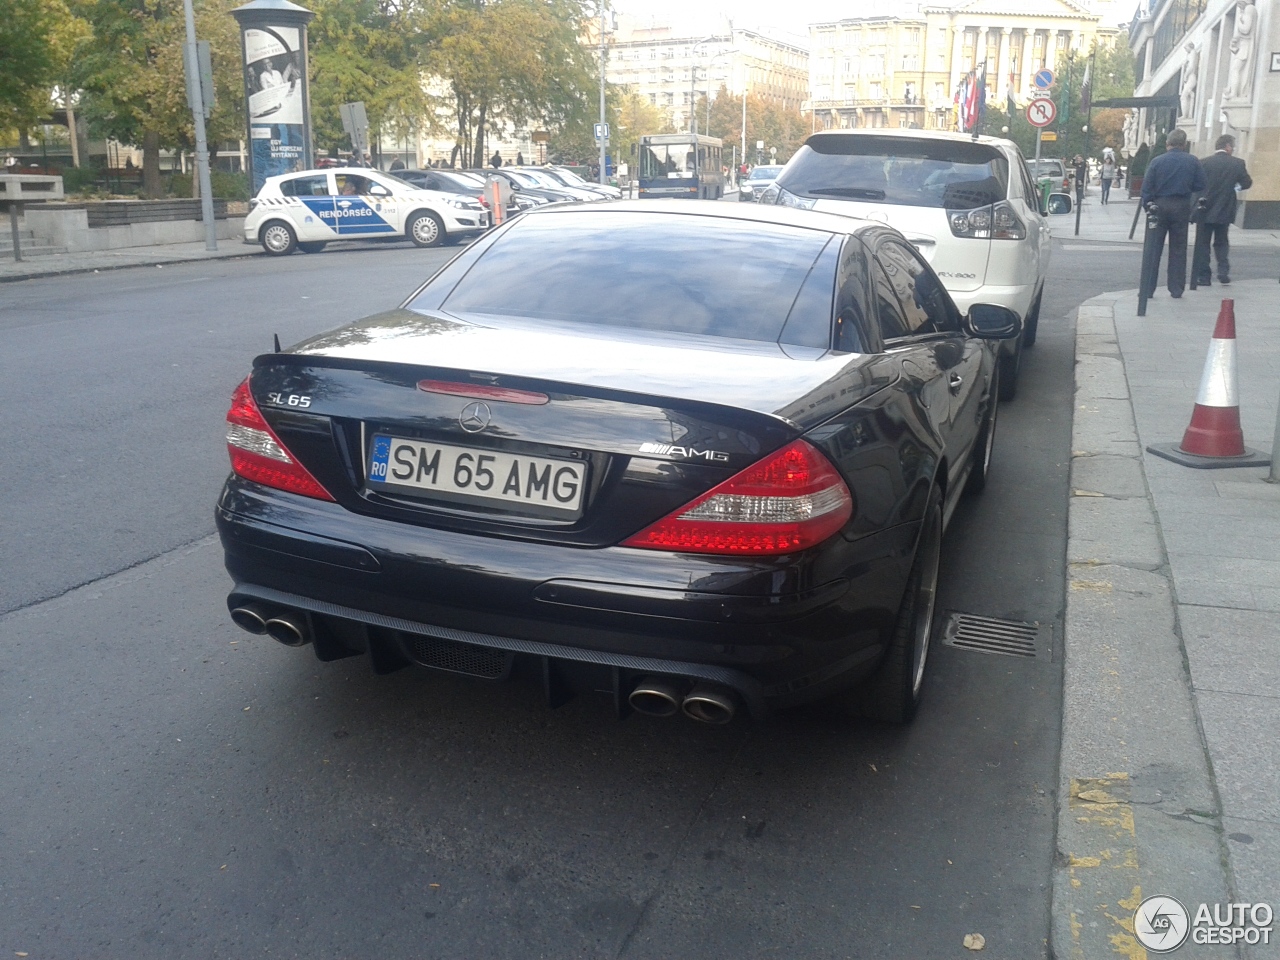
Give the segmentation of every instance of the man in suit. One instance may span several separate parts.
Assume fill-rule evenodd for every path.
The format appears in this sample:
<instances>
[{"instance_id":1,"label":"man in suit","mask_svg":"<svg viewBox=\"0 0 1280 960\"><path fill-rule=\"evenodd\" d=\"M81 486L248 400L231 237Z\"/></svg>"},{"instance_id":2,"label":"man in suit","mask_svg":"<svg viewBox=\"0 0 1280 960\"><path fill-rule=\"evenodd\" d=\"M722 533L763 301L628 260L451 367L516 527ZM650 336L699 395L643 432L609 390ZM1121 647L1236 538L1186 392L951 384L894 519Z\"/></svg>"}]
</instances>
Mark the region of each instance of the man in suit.
<instances>
[{"instance_id":1,"label":"man in suit","mask_svg":"<svg viewBox=\"0 0 1280 960\"><path fill-rule=\"evenodd\" d=\"M1211 276L1210 246L1217 261L1219 283L1230 284L1228 230L1235 218L1237 209L1237 189L1248 189L1253 185L1244 161L1233 156L1235 141L1231 135L1222 135L1215 143L1215 153L1201 161L1207 184L1201 196L1201 202L1193 216L1197 226L1194 248L1192 272L1197 286L1210 286Z\"/></svg>"},{"instance_id":2,"label":"man in suit","mask_svg":"<svg viewBox=\"0 0 1280 960\"><path fill-rule=\"evenodd\" d=\"M1159 260L1167 235L1169 248L1167 274L1167 284L1170 295L1175 299L1181 297L1186 283L1186 246L1192 194L1203 191L1207 183L1198 159L1187 153L1188 139L1184 130L1174 129L1167 137L1167 151L1151 160L1142 183L1141 202L1144 208L1155 211L1155 223L1146 248L1150 261L1144 267L1148 298L1154 295L1158 279Z\"/></svg>"}]
</instances>

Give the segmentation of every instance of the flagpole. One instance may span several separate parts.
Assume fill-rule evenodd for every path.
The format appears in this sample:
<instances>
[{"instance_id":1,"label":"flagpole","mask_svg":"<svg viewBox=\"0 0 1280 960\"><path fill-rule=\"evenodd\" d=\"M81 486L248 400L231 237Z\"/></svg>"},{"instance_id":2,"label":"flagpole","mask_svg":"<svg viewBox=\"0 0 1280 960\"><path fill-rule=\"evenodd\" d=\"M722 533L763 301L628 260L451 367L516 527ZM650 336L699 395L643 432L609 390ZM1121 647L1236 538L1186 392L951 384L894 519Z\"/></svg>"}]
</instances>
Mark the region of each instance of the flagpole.
<instances>
[{"instance_id":1,"label":"flagpole","mask_svg":"<svg viewBox=\"0 0 1280 960\"><path fill-rule=\"evenodd\" d=\"M1086 74L1088 82L1082 85L1082 95L1087 95L1088 99L1086 106L1086 121L1084 133L1084 150L1083 154L1085 183L1084 190L1080 191L1076 214L1075 235L1079 236L1080 222L1084 196L1087 191L1088 165L1090 141L1092 129L1091 123L1093 70L1092 69L1096 62L1096 51L1097 45L1095 41L1091 54L1090 65Z\"/></svg>"}]
</instances>

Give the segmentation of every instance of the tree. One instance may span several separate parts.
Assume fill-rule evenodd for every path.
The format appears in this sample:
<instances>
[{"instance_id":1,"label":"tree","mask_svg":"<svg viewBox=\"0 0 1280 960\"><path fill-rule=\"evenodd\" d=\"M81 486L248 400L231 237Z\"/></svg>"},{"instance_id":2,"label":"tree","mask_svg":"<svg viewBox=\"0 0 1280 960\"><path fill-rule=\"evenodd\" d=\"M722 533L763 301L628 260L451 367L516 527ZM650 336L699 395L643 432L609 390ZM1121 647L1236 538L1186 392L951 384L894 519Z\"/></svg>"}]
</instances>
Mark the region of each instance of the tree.
<instances>
[{"instance_id":1,"label":"tree","mask_svg":"<svg viewBox=\"0 0 1280 960\"><path fill-rule=\"evenodd\" d=\"M627 162L638 156L638 144L642 136L675 131L667 115L643 96L624 86L608 85L606 89L606 120L610 128L609 153L620 162ZM599 148L594 137L594 124L598 119L598 104L594 110L588 109L552 131L548 154L553 160L588 164L598 162Z\"/></svg>"},{"instance_id":2,"label":"tree","mask_svg":"<svg viewBox=\"0 0 1280 960\"><path fill-rule=\"evenodd\" d=\"M487 130L496 125L520 127L536 120L553 128L562 128L589 115L596 61L579 41L587 11L582 0L452 0L441 11L435 24L441 39L428 64L448 84L459 149L474 167L484 166L486 158Z\"/></svg>"},{"instance_id":3,"label":"tree","mask_svg":"<svg viewBox=\"0 0 1280 960\"><path fill-rule=\"evenodd\" d=\"M149 198L162 196L158 153L162 147L189 148L194 144L193 121L187 101L183 52L185 25L181 0L73 0L76 9L93 31L76 49L75 59L68 71L72 83L82 91L82 115L101 133L125 143L140 144L143 151L143 190ZM228 14L235 0L198 0L196 7L197 35L210 41L215 71L216 109L207 126L211 140L243 134L243 90L237 27Z\"/></svg>"},{"instance_id":4,"label":"tree","mask_svg":"<svg viewBox=\"0 0 1280 960\"><path fill-rule=\"evenodd\" d=\"M62 83L76 42L88 26L72 14L63 0L9 0L0 22L0 131L24 132L50 111L50 88Z\"/></svg>"},{"instance_id":5,"label":"tree","mask_svg":"<svg viewBox=\"0 0 1280 960\"><path fill-rule=\"evenodd\" d=\"M431 115L431 105L422 83L423 64L439 39L432 21L437 8L414 0L393 3L386 0L316 0L310 5L317 15L309 26L309 74L313 134L318 150L327 151L349 143L340 121L339 105L350 102L364 101L371 128L376 132L411 126Z\"/></svg>"},{"instance_id":6,"label":"tree","mask_svg":"<svg viewBox=\"0 0 1280 960\"><path fill-rule=\"evenodd\" d=\"M810 117L754 94L748 94L746 100L746 148L749 161L756 162L756 141L765 141L763 162L771 162L770 148L777 148L776 159L778 163L786 163L812 131L812 122ZM742 138L742 95L733 95L722 85L711 105L709 134L724 139L726 152ZM700 126L705 126L706 101L704 96L698 104Z\"/></svg>"}]
</instances>

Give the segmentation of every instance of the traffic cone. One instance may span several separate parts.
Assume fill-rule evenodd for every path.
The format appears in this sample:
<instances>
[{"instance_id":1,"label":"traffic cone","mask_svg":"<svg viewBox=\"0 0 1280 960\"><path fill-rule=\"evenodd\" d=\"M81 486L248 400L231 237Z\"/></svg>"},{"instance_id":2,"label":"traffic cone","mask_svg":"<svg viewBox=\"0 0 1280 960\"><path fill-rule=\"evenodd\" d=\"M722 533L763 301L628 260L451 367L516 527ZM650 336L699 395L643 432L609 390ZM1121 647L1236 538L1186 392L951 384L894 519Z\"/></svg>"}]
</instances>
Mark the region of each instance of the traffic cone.
<instances>
[{"instance_id":1,"label":"traffic cone","mask_svg":"<svg viewBox=\"0 0 1280 960\"><path fill-rule=\"evenodd\" d=\"M1186 466L1205 468L1241 466L1267 466L1270 460L1245 447L1239 413L1236 365L1236 334L1233 299L1224 299L1221 304L1190 423L1180 445L1165 444L1147 447L1149 452Z\"/></svg>"}]
</instances>

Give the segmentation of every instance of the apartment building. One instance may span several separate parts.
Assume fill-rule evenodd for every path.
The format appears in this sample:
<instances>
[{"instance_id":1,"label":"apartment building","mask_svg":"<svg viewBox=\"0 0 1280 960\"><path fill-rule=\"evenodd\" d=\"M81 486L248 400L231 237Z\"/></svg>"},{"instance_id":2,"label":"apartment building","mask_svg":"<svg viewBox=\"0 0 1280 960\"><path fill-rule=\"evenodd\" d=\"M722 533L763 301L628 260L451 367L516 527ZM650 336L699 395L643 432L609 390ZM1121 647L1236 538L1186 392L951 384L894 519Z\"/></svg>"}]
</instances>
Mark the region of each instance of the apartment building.
<instances>
[{"instance_id":1,"label":"apartment building","mask_svg":"<svg viewBox=\"0 0 1280 960\"><path fill-rule=\"evenodd\" d=\"M733 95L754 94L797 111L808 98L809 55L802 38L743 28L725 23L705 34L675 27L670 24L622 17L609 49L607 78L610 83L627 85L665 111L678 129L688 129L690 104L709 93L713 98L722 85Z\"/></svg>"},{"instance_id":2,"label":"apartment building","mask_svg":"<svg viewBox=\"0 0 1280 960\"><path fill-rule=\"evenodd\" d=\"M984 64L988 100L1003 104L1009 92L1020 105L1030 98L1035 73L1045 67L1052 69L1070 52L1088 52L1095 40L1114 44L1119 28L1103 21L1111 0L1103 0L1102 10L1069 0L974 0L964 3L938 4L880 0L860 3L858 16L810 25L810 104L818 128L891 127L948 130L956 128L954 96L966 74Z\"/></svg>"}]
</instances>

